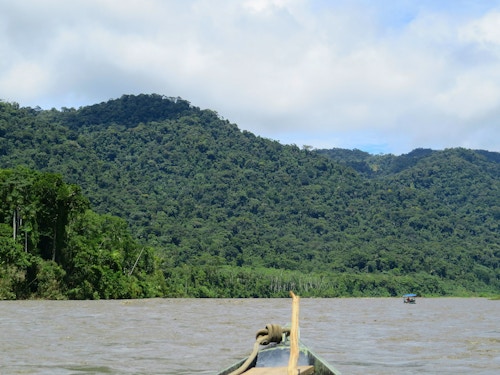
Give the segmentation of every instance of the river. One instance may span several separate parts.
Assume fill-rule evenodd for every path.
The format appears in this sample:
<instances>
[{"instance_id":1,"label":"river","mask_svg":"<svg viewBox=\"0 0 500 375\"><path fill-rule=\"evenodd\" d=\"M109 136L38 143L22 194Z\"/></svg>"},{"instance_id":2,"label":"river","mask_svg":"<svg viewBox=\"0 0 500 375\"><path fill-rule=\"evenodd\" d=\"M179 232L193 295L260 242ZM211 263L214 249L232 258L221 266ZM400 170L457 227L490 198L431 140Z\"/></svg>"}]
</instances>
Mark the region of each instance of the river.
<instances>
[{"instance_id":1,"label":"river","mask_svg":"<svg viewBox=\"0 0 500 375\"><path fill-rule=\"evenodd\" d=\"M146 299L141 300L85 301L0 301L0 375L21 374L80 375L91 374L213 374L251 353L257 330L264 328L267 323L288 324L291 317L291 299ZM500 374L500 302L479 298L420 298L415 305L404 304L401 298L365 298L309 299L300 299L300 333L302 341L345 375L364 374Z\"/></svg>"}]
</instances>

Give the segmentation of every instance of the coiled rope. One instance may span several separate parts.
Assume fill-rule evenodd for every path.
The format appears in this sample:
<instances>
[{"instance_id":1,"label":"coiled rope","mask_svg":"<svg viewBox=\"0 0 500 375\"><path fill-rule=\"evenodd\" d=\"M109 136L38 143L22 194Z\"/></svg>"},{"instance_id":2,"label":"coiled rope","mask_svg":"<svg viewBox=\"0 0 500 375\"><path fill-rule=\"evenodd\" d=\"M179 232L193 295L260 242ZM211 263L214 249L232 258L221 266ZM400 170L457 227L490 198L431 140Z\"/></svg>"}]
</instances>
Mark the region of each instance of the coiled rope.
<instances>
[{"instance_id":1,"label":"coiled rope","mask_svg":"<svg viewBox=\"0 0 500 375\"><path fill-rule=\"evenodd\" d=\"M259 330L256 334L256 341L252 352L245 362L236 370L229 374L232 375L239 375L247 371L249 367L253 362L256 358L258 354L260 345L267 345L273 342L278 344L278 343L282 342L284 336L290 336L290 328L284 328L279 325L273 324L267 324L265 329Z\"/></svg>"}]
</instances>

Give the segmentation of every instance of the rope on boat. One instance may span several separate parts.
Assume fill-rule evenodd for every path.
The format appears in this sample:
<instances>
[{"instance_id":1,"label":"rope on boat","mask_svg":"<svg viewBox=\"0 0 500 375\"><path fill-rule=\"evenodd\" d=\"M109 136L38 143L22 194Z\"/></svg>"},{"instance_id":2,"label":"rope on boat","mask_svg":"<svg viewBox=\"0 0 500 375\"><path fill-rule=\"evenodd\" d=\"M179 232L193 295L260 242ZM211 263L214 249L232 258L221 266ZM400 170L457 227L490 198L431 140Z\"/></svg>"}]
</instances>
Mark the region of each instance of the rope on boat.
<instances>
[{"instance_id":1,"label":"rope on boat","mask_svg":"<svg viewBox=\"0 0 500 375\"><path fill-rule=\"evenodd\" d=\"M247 371L249 367L253 362L256 358L258 354L260 345L267 345L272 342L279 343L283 340L283 336L287 336L291 333L289 328L284 328L279 325L275 324L267 324L265 329L259 330L256 335L256 341L252 352L245 362L236 370L230 373L229 375L239 375Z\"/></svg>"}]
</instances>

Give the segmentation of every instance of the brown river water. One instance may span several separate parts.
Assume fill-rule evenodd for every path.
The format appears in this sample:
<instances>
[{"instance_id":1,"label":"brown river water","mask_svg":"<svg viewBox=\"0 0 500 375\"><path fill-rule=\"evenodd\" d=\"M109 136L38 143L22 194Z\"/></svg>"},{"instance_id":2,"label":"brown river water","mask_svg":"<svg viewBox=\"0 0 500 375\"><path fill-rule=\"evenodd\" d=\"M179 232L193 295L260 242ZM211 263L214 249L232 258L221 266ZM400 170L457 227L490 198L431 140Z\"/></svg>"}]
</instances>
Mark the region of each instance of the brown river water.
<instances>
[{"instance_id":1,"label":"brown river water","mask_svg":"<svg viewBox=\"0 0 500 375\"><path fill-rule=\"evenodd\" d=\"M142 300L86 301L0 301L0 374L62 374L213 374L252 352L256 331L271 323L287 325L291 318L291 299L147 299ZM500 301L477 298L420 298L415 305L404 304L401 298L375 298L307 299L300 299L300 335L303 342L345 375L356 374L500 374Z\"/></svg>"}]
</instances>

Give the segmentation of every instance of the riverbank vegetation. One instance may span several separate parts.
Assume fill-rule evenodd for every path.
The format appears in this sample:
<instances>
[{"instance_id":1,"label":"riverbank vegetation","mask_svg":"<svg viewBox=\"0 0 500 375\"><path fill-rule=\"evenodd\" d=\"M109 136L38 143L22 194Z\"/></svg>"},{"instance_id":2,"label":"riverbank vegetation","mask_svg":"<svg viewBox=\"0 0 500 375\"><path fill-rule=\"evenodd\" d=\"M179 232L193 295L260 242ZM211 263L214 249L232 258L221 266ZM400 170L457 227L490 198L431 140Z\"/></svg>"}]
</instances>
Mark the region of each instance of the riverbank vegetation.
<instances>
[{"instance_id":1,"label":"riverbank vegetation","mask_svg":"<svg viewBox=\"0 0 500 375\"><path fill-rule=\"evenodd\" d=\"M438 151L418 149L406 155L372 155L356 150L314 150L287 145L242 131L210 110L202 110L181 99L152 95L128 96L87 107L44 110L0 102L0 247L0 298L130 298L164 296L169 297L281 297L291 289L303 296L395 296L412 291L424 295L492 295L500 293L500 153L457 148Z\"/></svg>"},{"instance_id":2,"label":"riverbank vegetation","mask_svg":"<svg viewBox=\"0 0 500 375\"><path fill-rule=\"evenodd\" d=\"M15 299L36 298L59 299L71 298L76 299L154 297L163 295L164 280L156 265L153 251L149 248L141 248L133 239L124 220L107 215L98 215L89 209L89 203L78 186L64 183L61 176L56 174L35 172L22 168L12 170L0 170L0 197L2 202L0 209L0 299Z\"/></svg>"}]
</instances>

